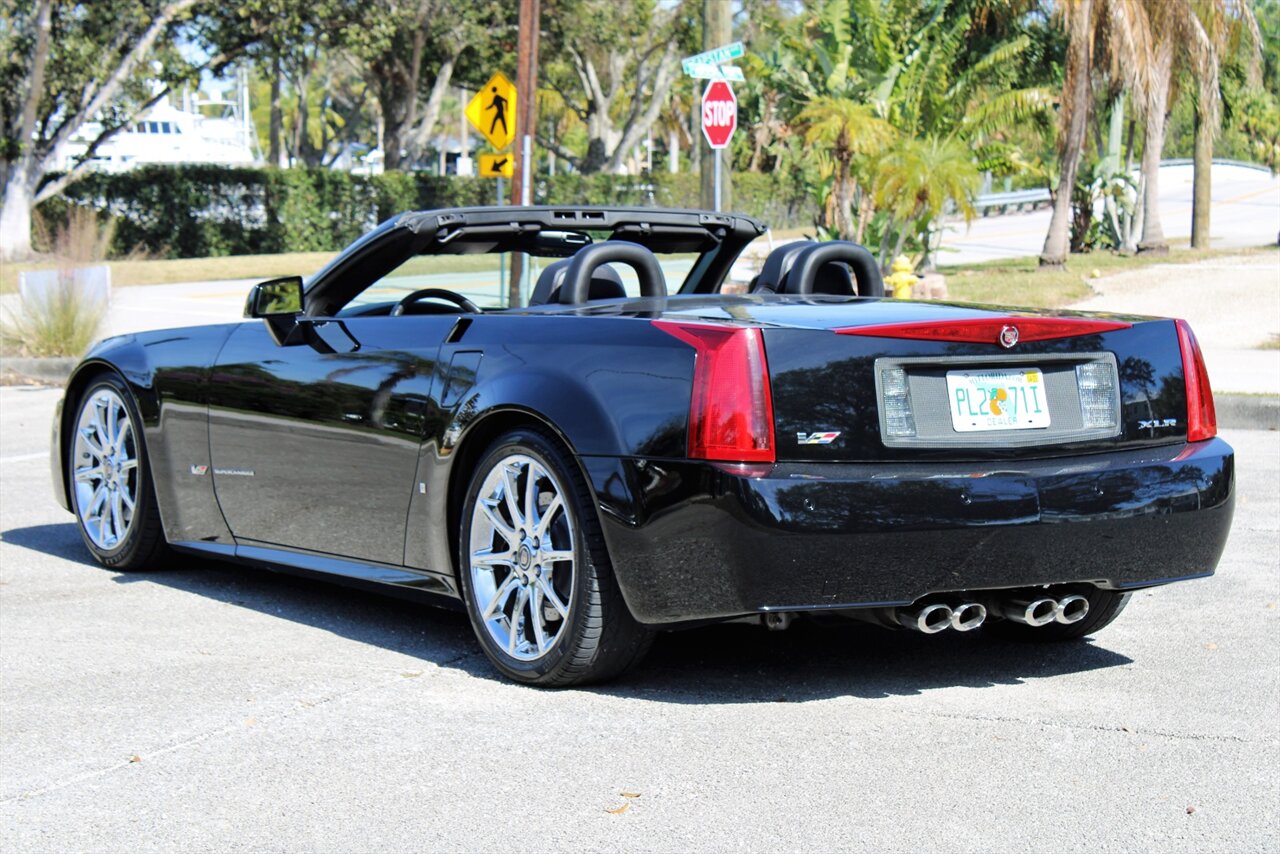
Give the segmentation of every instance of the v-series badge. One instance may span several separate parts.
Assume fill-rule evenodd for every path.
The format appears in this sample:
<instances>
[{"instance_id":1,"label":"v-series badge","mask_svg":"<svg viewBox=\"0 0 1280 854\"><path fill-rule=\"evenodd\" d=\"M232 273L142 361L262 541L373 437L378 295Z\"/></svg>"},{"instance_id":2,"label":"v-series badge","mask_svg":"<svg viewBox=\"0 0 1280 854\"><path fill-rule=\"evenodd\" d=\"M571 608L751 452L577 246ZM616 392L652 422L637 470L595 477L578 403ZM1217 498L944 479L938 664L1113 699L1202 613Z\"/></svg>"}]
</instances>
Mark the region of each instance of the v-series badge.
<instances>
[{"instance_id":1,"label":"v-series badge","mask_svg":"<svg viewBox=\"0 0 1280 854\"><path fill-rule=\"evenodd\" d=\"M797 432L797 442L801 445L826 445L831 443L841 435L840 431L830 431L826 432L815 432L809 433Z\"/></svg>"}]
</instances>

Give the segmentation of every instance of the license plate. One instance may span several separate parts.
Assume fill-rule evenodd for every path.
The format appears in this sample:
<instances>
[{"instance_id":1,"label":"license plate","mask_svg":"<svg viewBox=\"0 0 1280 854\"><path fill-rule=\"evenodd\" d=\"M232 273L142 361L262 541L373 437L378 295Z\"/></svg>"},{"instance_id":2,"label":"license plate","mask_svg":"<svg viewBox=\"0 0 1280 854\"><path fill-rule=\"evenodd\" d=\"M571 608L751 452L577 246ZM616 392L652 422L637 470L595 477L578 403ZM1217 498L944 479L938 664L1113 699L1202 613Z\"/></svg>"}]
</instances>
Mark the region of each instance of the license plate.
<instances>
[{"instance_id":1,"label":"license plate","mask_svg":"<svg viewBox=\"0 0 1280 854\"><path fill-rule=\"evenodd\" d=\"M1015 369L994 369L948 372L946 376L953 430L960 432L1046 428L1050 423L1043 373L1039 368L1027 367Z\"/></svg>"}]
</instances>

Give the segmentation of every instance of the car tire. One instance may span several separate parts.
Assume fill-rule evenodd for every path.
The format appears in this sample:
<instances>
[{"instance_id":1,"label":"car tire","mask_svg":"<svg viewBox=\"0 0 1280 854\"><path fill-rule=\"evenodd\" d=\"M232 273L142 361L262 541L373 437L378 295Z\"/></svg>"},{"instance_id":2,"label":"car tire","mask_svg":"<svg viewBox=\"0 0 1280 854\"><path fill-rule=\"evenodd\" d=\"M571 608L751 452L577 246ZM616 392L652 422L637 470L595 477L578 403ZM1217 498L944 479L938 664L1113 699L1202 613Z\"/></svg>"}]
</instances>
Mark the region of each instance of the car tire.
<instances>
[{"instance_id":1,"label":"car tire","mask_svg":"<svg viewBox=\"0 0 1280 854\"><path fill-rule=\"evenodd\" d=\"M639 662L651 645L653 633L632 618L616 582L591 494L575 461L552 434L536 428L519 428L500 437L487 450L472 474L460 519L458 564L461 590L469 617L483 650L499 671L516 681L550 688L611 680Z\"/></svg>"},{"instance_id":2,"label":"car tire","mask_svg":"<svg viewBox=\"0 0 1280 854\"><path fill-rule=\"evenodd\" d=\"M105 373L93 379L76 401L66 445L66 477L71 508L86 546L99 563L114 570L126 572L153 569L171 554L165 539L157 505L140 416L128 387L116 373Z\"/></svg>"},{"instance_id":3,"label":"car tire","mask_svg":"<svg viewBox=\"0 0 1280 854\"><path fill-rule=\"evenodd\" d=\"M1044 626L1034 627L1005 619L988 624L990 629L997 636L1012 640L1038 642L1059 642L1076 640L1096 633L1114 621L1128 604L1131 593L1092 588L1075 591L1089 600L1089 610L1083 620L1069 624L1051 623Z\"/></svg>"}]
</instances>

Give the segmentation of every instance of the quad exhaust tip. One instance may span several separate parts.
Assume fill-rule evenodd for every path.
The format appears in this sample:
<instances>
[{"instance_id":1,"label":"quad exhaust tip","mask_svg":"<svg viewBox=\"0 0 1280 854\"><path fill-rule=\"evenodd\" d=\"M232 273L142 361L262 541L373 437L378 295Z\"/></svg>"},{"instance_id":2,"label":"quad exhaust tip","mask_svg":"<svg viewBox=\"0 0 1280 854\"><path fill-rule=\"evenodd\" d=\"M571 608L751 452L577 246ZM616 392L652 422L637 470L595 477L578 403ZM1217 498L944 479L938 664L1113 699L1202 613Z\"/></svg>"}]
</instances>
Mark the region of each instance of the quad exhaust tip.
<instances>
[{"instance_id":1,"label":"quad exhaust tip","mask_svg":"<svg viewBox=\"0 0 1280 854\"><path fill-rule=\"evenodd\" d=\"M1055 622L1066 625L1076 623L1084 619L1089 610L1089 600L1084 596L1073 594L1059 600L1047 597L1033 600L1011 600L1004 605L1003 614L1009 620L1033 627L1040 627Z\"/></svg>"},{"instance_id":2,"label":"quad exhaust tip","mask_svg":"<svg viewBox=\"0 0 1280 854\"><path fill-rule=\"evenodd\" d=\"M1058 601L1055 617L1056 622L1063 624L1072 624L1081 621L1088 613L1090 605L1086 597L1079 595L1070 595Z\"/></svg>"},{"instance_id":3,"label":"quad exhaust tip","mask_svg":"<svg viewBox=\"0 0 1280 854\"><path fill-rule=\"evenodd\" d=\"M951 627L954 614L952 608L944 604L930 604L917 609L905 609L899 612L899 623L905 627L927 634L935 634Z\"/></svg>"},{"instance_id":4,"label":"quad exhaust tip","mask_svg":"<svg viewBox=\"0 0 1280 854\"><path fill-rule=\"evenodd\" d=\"M987 608L982 604L975 602L967 602L952 608L951 627L960 632L966 632L979 628L984 622L987 616Z\"/></svg>"},{"instance_id":5,"label":"quad exhaust tip","mask_svg":"<svg viewBox=\"0 0 1280 854\"><path fill-rule=\"evenodd\" d=\"M967 602L953 606L940 603L931 604L918 608L901 609L898 613L898 623L907 628L927 634L935 634L950 628L963 632L970 631L981 626L987 615L987 607L975 602Z\"/></svg>"},{"instance_id":6,"label":"quad exhaust tip","mask_svg":"<svg viewBox=\"0 0 1280 854\"><path fill-rule=\"evenodd\" d=\"M926 634L935 634L951 628L959 632L973 631L983 625L988 615L988 608L980 602L969 601L956 604L935 603L917 607L901 608L896 611L896 622L903 627ZM1059 599L1049 597L1010 600L998 605L998 613L1006 619L1033 627L1040 627L1055 623L1066 625L1080 622L1087 616L1090 607L1089 600L1084 595L1072 594Z\"/></svg>"}]
</instances>

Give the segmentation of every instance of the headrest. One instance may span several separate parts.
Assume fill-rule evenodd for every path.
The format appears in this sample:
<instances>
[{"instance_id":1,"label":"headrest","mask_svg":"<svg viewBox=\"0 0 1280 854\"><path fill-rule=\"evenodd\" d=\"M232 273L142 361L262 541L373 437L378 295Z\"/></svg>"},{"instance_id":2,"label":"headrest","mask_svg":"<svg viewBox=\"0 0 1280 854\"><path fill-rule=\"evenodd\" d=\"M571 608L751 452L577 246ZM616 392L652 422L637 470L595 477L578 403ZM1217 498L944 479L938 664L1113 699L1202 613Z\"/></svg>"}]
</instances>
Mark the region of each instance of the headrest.
<instances>
[{"instance_id":1,"label":"headrest","mask_svg":"<svg viewBox=\"0 0 1280 854\"><path fill-rule=\"evenodd\" d=\"M758 275L750 288L750 292L768 291L778 293L782 292L789 272L800 252L813 244L813 241L797 240L777 247L768 255Z\"/></svg>"},{"instance_id":2,"label":"headrest","mask_svg":"<svg viewBox=\"0 0 1280 854\"><path fill-rule=\"evenodd\" d=\"M537 280L529 301L529 306L557 303L560 289L572 258L559 260L545 267ZM603 265L592 272L588 295L589 300L621 298L626 296L625 288L619 274L608 265Z\"/></svg>"},{"instance_id":3,"label":"headrest","mask_svg":"<svg viewBox=\"0 0 1280 854\"><path fill-rule=\"evenodd\" d=\"M818 269L813 286L812 293L845 296L854 296L854 288L853 281L848 268L843 262L829 262Z\"/></svg>"}]
</instances>

